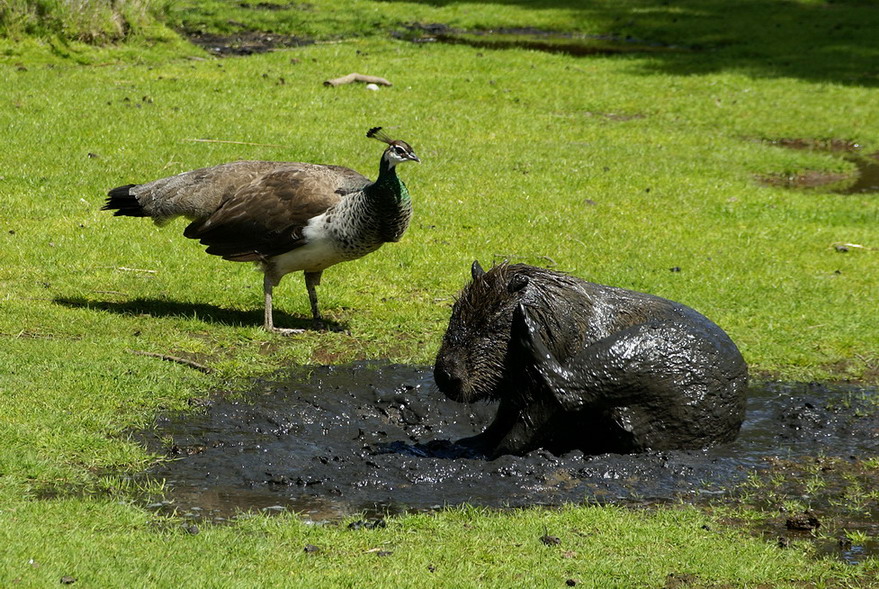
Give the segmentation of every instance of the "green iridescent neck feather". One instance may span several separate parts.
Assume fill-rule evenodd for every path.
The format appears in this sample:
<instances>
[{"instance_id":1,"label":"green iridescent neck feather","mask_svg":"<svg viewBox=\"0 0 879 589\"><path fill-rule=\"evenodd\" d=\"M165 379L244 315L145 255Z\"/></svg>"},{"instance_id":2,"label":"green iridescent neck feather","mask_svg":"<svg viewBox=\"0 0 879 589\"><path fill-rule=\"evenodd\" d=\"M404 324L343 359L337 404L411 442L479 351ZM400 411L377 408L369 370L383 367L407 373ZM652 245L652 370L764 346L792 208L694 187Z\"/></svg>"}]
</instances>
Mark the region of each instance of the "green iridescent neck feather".
<instances>
[{"instance_id":1,"label":"green iridescent neck feather","mask_svg":"<svg viewBox=\"0 0 879 589\"><path fill-rule=\"evenodd\" d=\"M408 202L410 199L409 191L403 182L398 176L396 172L396 168L383 159L380 166L380 171L378 177L373 185L369 187L369 191L373 194L380 195L392 195L397 202Z\"/></svg>"}]
</instances>

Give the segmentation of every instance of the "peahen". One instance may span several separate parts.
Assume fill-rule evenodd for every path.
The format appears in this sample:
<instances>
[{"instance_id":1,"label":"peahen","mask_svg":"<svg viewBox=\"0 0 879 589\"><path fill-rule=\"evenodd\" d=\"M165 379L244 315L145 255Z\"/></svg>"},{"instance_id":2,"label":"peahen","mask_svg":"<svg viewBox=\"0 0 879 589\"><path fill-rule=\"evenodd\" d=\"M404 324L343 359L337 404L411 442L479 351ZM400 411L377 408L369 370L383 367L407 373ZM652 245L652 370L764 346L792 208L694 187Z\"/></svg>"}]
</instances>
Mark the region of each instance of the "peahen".
<instances>
[{"instance_id":1,"label":"peahen","mask_svg":"<svg viewBox=\"0 0 879 589\"><path fill-rule=\"evenodd\" d=\"M274 327L271 292L285 274L303 270L314 322L319 327L322 322L315 288L320 282L323 270L337 263L356 259L377 250L384 242L397 242L408 227L412 213L410 194L395 170L397 165L409 161L421 162L407 142L392 139L378 126L367 131L367 136L388 144L381 158L378 177L374 182L357 172L341 166L261 161L239 161L191 171L143 184L129 184L112 189L102 210L113 210L116 216L150 217L159 227L182 215L192 222L184 230L184 237L198 240L207 247L206 252L231 261L259 263L264 273L264 328L269 331L286 334L302 331Z\"/></svg>"}]
</instances>

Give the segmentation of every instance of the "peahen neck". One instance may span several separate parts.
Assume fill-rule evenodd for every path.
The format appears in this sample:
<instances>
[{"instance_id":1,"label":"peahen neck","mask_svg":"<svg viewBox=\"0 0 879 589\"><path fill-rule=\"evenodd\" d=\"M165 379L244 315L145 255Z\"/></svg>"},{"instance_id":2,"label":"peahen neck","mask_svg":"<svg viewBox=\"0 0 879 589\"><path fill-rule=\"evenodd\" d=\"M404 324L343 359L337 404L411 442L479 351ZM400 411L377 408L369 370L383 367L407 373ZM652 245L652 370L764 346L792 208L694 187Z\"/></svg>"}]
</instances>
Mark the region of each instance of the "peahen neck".
<instances>
[{"instance_id":1,"label":"peahen neck","mask_svg":"<svg viewBox=\"0 0 879 589\"><path fill-rule=\"evenodd\" d=\"M412 204L407 188L397 175L394 167L382 158L379 175L375 182L364 189L364 199L360 201L360 218L363 224L359 230L363 239L377 247L381 243L398 241L408 227L412 213Z\"/></svg>"},{"instance_id":2,"label":"peahen neck","mask_svg":"<svg viewBox=\"0 0 879 589\"><path fill-rule=\"evenodd\" d=\"M385 158L382 158L380 165L379 175L374 183L368 189L371 196L383 199L391 199L398 204L404 204L409 202L410 198L409 192L405 185L396 173L396 167L391 165Z\"/></svg>"}]
</instances>

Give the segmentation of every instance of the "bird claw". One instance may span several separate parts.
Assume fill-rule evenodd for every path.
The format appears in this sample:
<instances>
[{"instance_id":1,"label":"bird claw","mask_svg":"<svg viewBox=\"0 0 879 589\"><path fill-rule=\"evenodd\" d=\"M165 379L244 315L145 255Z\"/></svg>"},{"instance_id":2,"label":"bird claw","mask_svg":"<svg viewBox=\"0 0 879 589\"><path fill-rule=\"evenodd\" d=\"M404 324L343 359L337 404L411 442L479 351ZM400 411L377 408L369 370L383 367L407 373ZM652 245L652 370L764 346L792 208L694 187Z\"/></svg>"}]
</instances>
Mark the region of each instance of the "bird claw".
<instances>
[{"instance_id":1,"label":"bird claw","mask_svg":"<svg viewBox=\"0 0 879 589\"><path fill-rule=\"evenodd\" d=\"M288 336L294 335L301 334L307 331L307 330L300 328L289 328L267 327L266 330L277 335Z\"/></svg>"}]
</instances>

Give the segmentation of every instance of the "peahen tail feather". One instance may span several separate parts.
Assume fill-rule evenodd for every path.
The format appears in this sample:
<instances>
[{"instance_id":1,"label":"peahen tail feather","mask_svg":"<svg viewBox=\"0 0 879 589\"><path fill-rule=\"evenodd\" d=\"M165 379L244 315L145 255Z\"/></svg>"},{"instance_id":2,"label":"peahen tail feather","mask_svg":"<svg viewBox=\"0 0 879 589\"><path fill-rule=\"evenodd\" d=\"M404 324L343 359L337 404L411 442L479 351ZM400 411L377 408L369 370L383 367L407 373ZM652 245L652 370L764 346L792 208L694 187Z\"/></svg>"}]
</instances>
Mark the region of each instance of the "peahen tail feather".
<instances>
[{"instance_id":1,"label":"peahen tail feather","mask_svg":"<svg viewBox=\"0 0 879 589\"><path fill-rule=\"evenodd\" d=\"M114 216L120 216L144 217L149 216L133 194L130 193L130 189L135 184L120 186L109 191L107 201L101 210L114 210Z\"/></svg>"}]
</instances>

